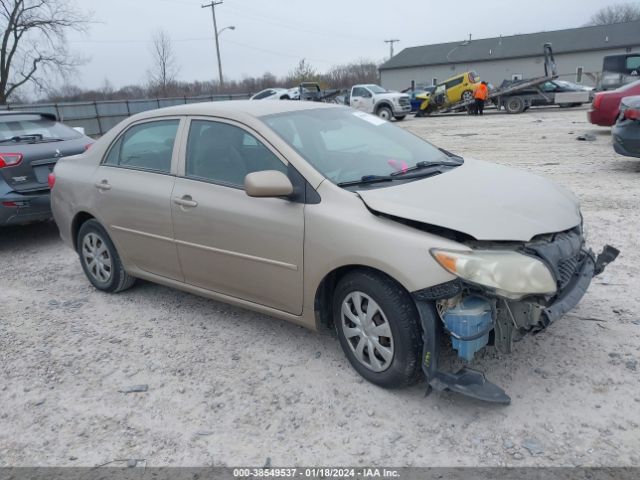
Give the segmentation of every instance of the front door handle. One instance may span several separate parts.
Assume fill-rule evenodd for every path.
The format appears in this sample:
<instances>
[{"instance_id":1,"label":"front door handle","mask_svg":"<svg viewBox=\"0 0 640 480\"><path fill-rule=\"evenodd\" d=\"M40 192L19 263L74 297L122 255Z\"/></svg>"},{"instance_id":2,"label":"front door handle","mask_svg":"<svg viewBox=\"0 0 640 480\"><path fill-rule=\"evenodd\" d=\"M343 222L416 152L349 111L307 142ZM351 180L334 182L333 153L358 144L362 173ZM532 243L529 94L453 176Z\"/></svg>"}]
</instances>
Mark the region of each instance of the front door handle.
<instances>
[{"instance_id":1,"label":"front door handle","mask_svg":"<svg viewBox=\"0 0 640 480\"><path fill-rule=\"evenodd\" d=\"M94 185L98 190L105 191L111 190L112 187L111 186L106 179L99 182L94 184Z\"/></svg>"},{"instance_id":2,"label":"front door handle","mask_svg":"<svg viewBox=\"0 0 640 480\"><path fill-rule=\"evenodd\" d=\"M194 201L190 195L185 195L181 197L174 197L173 201L177 205L184 207L188 207L193 208L198 206L198 202Z\"/></svg>"}]
</instances>

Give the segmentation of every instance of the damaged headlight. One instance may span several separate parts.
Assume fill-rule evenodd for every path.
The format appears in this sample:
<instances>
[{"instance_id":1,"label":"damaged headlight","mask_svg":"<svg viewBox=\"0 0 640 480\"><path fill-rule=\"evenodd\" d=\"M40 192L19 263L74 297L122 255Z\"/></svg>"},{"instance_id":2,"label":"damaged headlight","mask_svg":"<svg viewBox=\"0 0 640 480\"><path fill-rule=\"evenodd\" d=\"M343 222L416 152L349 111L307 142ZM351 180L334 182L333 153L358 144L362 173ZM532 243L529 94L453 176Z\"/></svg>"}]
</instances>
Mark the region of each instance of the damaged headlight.
<instances>
[{"instance_id":1,"label":"damaged headlight","mask_svg":"<svg viewBox=\"0 0 640 480\"><path fill-rule=\"evenodd\" d=\"M512 299L518 299L525 295L534 294L552 294L556 292L556 283L551 272L542 261L513 251L493 251L487 250L457 251L432 249L431 254L440 265L451 273L467 281L494 289L497 294Z\"/></svg>"}]
</instances>

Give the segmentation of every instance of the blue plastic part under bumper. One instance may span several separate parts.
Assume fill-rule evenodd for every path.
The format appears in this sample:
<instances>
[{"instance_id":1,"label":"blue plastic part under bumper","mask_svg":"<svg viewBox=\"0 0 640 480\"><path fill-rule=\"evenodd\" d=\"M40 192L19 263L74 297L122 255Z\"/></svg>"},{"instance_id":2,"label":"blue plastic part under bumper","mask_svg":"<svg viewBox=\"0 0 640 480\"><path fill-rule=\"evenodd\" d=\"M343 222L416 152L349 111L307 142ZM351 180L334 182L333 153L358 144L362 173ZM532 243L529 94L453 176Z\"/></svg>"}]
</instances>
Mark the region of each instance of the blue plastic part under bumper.
<instances>
[{"instance_id":1,"label":"blue plastic part under bumper","mask_svg":"<svg viewBox=\"0 0 640 480\"><path fill-rule=\"evenodd\" d=\"M26 193L11 192L0 197L0 227L14 225L19 225L46 220L52 218L50 203L50 192Z\"/></svg>"}]
</instances>

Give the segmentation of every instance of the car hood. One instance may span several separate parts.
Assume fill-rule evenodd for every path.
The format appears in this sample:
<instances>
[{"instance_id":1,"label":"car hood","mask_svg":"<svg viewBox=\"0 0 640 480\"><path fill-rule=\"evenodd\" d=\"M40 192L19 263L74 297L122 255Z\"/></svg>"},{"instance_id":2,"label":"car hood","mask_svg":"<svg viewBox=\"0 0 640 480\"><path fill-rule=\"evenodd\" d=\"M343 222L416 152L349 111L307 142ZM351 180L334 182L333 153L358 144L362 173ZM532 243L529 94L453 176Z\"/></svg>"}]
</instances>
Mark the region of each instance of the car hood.
<instances>
[{"instance_id":1,"label":"car hood","mask_svg":"<svg viewBox=\"0 0 640 480\"><path fill-rule=\"evenodd\" d=\"M528 241L537 235L568 230L580 224L581 218L578 199L569 191L541 177L522 171L499 165L467 158L464 164L437 176L386 187L358 191L359 196L371 210L392 216L458 231L471 236L478 240L509 241Z\"/></svg>"},{"instance_id":2,"label":"car hood","mask_svg":"<svg viewBox=\"0 0 640 480\"><path fill-rule=\"evenodd\" d=\"M380 93L375 96L379 99L386 99L390 100L402 98L409 98L411 97L407 94L394 92L389 92L385 93Z\"/></svg>"}]
</instances>

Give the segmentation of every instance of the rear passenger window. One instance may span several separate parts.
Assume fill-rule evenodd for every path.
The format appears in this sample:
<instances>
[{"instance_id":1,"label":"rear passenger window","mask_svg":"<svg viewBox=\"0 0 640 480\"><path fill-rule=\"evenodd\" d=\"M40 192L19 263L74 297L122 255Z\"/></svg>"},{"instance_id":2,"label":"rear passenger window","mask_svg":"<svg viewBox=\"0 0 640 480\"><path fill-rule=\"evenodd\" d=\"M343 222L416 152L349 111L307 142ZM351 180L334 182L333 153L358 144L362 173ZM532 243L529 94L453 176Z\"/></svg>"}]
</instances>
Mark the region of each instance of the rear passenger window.
<instances>
[{"instance_id":1,"label":"rear passenger window","mask_svg":"<svg viewBox=\"0 0 640 480\"><path fill-rule=\"evenodd\" d=\"M103 164L107 165L146 170L162 173L170 173L173 149L180 120L163 120L136 125L130 128L111 148Z\"/></svg>"},{"instance_id":2,"label":"rear passenger window","mask_svg":"<svg viewBox=\"0 0 640 480\"><path fill-rule=\"evenodd\" d=\"M449 89L454 87L462 83L463 83L464 77L462 76L458 77L457 77L447 82L446 83L446 88Z\"/></svg>"},{"instance_id":3,"label":"rear passenger window","mask_svg":"<svg viewBox=\"0 0 640 480\"><path fill-rule=\"evenodd\" d=\"M221 122L193 120L190 127L186 157L186 177L242 187L247 174L258 171L275 170L287 174L287 165L276 156L257 138L239 127Z\"/></svg>"}]
</instances>

